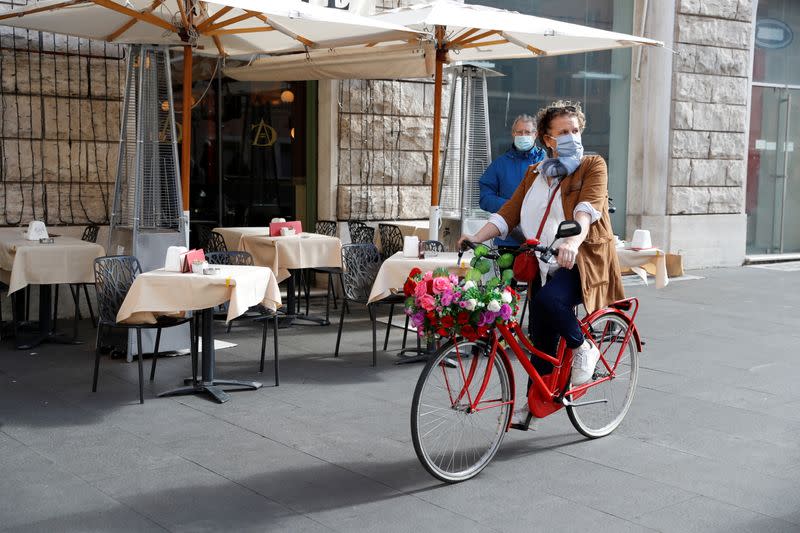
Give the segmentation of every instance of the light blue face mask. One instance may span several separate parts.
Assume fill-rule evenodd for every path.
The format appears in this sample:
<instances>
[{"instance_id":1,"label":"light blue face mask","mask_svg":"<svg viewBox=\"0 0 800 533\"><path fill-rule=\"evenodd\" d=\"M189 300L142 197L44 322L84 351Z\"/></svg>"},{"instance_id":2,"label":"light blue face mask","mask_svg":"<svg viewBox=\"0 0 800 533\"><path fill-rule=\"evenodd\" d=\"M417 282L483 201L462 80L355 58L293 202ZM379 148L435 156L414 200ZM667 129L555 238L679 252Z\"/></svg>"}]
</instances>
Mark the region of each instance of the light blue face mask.
<instances>
[{"instance_id":1,"label":"light blue face mask","mask_svg":"<svg viewBox=\"0 0 800 533\"><path fill-rule=\"evenodd\" d=\"M555 158L550 157L544 160L541 165L541 172L548 176L562 178L573 173L579 167L583 153L583 148L580 133L576 134L566 134L555 137L557 144L556 149L559 157ZM553 152L549 150L549 156Z\"/></svg>"},{"instance_id":2,"label":"light blue face mask","mask_svg":"<svg viewBox=\"0 0 800 533\"><path fill-rule=\"evenodd\" d=\"M518 151L526 152L532 149L534 145L534 141L532 136L524 135L518 135L514 137L514 145Z\"/></svg>"}]
</instances>

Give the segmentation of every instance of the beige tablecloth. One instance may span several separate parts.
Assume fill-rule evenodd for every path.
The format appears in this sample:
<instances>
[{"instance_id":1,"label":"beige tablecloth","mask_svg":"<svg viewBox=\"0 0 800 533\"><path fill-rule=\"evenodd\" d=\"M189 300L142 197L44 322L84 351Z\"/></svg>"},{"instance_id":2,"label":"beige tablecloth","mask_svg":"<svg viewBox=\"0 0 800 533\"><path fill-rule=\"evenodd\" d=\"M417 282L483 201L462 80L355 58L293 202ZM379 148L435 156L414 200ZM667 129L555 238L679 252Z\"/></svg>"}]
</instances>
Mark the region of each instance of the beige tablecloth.
<instances>
[{"instance_id":1,"label":"beige tablecloth","mask_svg":"<svg viewBox=\"0 0 800 533\"><path fill-rule=\"evenodd\" d=\"M656 289L667 287L669 281L666 264L666 254L662 251L658 249L634 250L623 248L617 248L620 265L622 269L628 268L638 275L647 285L648 281L646 268L655 272Z\"/></svg>"},{"instance_id":2,"label":"beige tablecloth","mask_svg":"<svg viewBox=\"0 0 800 533\"><path fill-rule=\"evenodd\" d=\"M339 238L310 233L304 233L294 236L267 237L262 235L253 235L243 234L240 241L239 250L250 252L256 265L269 267L276 274L278 281L282 281L290 276L289 269L298 269L328 267L341 267L341 242Z\"/></svg>"},{"instance_id":3,"label":"beige tablecloth","mask_svg":"<svg viewBox=\"0 0 800 533\"><path fill-rule=\"evenodd\" d=\"M269 268L251 266L220 266L220 274L210 275L170 272L160 269L141 274L134 281L117 315L118 322L155 324L157 315L175 315L185 311L207 309L229 301L227 322L242 314L250 307L259 304L274 310L282 304L278 285L274 275Z\"/></svg>"},{"instance_id":4,"label":"beige tablecloth","mask_svg":"<svg viewBox=\"0 0 800 533\"><path fill-rule=\"evenodd\" d=\"M404 258L401 251L383 262L374 282L369 299L370 303L387 297L394 293L401 291L409 273L414 267L418 267L424 271L432 271L438 268L443 267L458 275L463 275L467 269L472 258L472 252L465 253L459 267L458 260L458 254L454 252L444 252L434 256L427 255L425 259L409 258Z\"/></svg>"},{"instance_id":5,"label":"beige tablecloth","mask_svg":"<svg viewBox=\"0 0 800 533\"><path fill-rule=\"evenodd\" d=\"M64 236L56 237L54 244L42 244L37 241L27 241L24 236L26 229L16 227L12 228L0 228L0 280L8 284L10 294L30 284L94 283L93 260L106 254L104 248L97 244L83 241L77 238ZM51 228L48 232L58 234L58 228Z\"/></svg>"},{"instance_id":6,"label":"beige tablecloth","mask_svg":"<svg viewBox=\"0 0 800 533\"><path fill-rule=\"evenodd\" d=\"M237 251L241 250L240 246L240 242L243 235L252 235L269 236L269 227L219 227L212 230L222 235L228 250L233 251Z\"/></svg>"}]
</instances>

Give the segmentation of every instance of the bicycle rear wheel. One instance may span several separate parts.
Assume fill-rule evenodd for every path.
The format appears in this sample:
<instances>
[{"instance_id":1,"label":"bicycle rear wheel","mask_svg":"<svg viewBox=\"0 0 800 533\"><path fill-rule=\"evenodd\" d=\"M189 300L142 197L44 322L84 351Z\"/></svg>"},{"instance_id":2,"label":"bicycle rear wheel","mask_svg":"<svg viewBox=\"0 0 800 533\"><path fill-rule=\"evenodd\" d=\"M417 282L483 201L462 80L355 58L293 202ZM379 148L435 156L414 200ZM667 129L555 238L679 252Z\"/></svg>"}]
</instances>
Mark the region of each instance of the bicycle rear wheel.
<instances>
[{"instance_id":1,"label":"bicycle rear wheel","mask_svg":"<svg viewBox=\"0 0 800 533\"><path fill-rule=\"evenodd\" d=\"M434 355L423 370L416 385L412 403L411 418L412 437L416 453L423 466L436 478L451 483L464 481L477 475L494 457L506 432L512 411L509 375L499 355L495 357L486 390L476 410L470 408L471 400L479 393L490 359L490 350L486 343L461 340L448 342Z\"/></svg>"},{"instance_id":2,"label":"bicycle rear wheel","mask_svg":"<svg viewBox=\"0 0 800 533\"><path fill-rule=\"evenodd\" d=\"M638 377L639 361L639 353L632 335L624 342L630 326L625 319L614 313L605 313L593 320L589 326L591 334L602 355L596 366L593 381L610 376L609 369L613 369L613 377L589 388L575 400L577 405L567 406L567 413L574 427L582 434L591 438L603 437L614 431L622 421L629 409L633 398Z\"/></svg>"}]
</instances>

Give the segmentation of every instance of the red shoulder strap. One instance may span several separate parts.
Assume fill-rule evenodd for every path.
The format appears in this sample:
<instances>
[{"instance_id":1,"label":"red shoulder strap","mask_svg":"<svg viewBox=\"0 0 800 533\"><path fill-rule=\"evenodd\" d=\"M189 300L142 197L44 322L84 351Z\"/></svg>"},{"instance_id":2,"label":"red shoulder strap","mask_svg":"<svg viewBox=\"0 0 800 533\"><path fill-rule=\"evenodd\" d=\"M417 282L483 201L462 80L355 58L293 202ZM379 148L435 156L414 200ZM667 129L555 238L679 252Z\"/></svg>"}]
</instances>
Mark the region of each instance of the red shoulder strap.
<instances>
[{"instance_id":1,"label":"red shoulder strap","mask_svg":"<svg viewBox=\"0 0 800 533\"><path fill-rule=\"evenodd\" d=\"M559 190L561 184L561 180L559 182L551 194L544 214L541 221L536 236L536 240L540 239L543 228L548 217L554 199L558 190Z\"/></svg>"}]
</instances>

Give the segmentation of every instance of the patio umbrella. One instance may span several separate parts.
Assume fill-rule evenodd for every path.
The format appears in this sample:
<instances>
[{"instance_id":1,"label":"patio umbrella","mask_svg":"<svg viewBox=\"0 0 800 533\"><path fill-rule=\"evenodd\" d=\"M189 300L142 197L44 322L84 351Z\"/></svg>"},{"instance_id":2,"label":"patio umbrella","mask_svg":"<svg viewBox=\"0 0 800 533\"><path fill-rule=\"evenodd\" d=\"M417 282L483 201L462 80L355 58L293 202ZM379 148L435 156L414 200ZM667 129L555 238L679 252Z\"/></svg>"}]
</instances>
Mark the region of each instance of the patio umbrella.
<instances>
[{"instance_id":1,"label":"patio umbrella","mask_svg":"<svg viewBox=\"0 0 800 533\"><path fill-rule=\"evenodd\" d=\"M319 7L295 0L45 0L0 14L0 25L55 33L122 44L181 45L184 51L183 136L181 162L181 176L184 210L188 212L189 190L189 167L192 54L193 49L202 54L221 56L251 55L255 53L296 51L415 39L417 32L391 23L351 14L341 10Z\"/></svg>"},{"instance_id":2,"label":"patio umbrella","mask_svg":"<svg viewBox=\"0 0 800 533\"><path fill-rule=\"evenodd\" d=\"M259 59L246 66L225 69L225 74L236 79L256 81L327 79L391 79L434 75L435 84L430 227L430 239L438 239L439 211L439 181L442 89L442 68L444 63L463 62L473 63L490 60L532 58L605 50L643 45L664 46L660 41L478 5L464 4L450 0L439 1L396 9L370 18L403 26L428 33L434 41L404 47L383 45L348 47L330 53L292 54ZM380 60L384 54L393 60Z\"/></svg>"},{"instance_id":3,"label":"patio umbrella","mask_svg":"<svg viewBox=\"0 0 800 533\"><path fill-rule=\"evenodd\" d=\"M469 62L504 59L533 58L621 48L639 45L664 46L660 41L619 33L478 5L468 5L449 0L438 0L431 3L415 5L390 11L374 18L383 21L398 24L417 30L433 32L436 51L431 198L430 223L430 239L437 239L440 219L439 200L439 182L442 82L442 68L444 63L454 60Z\"/></svg>"}]
</instances>

